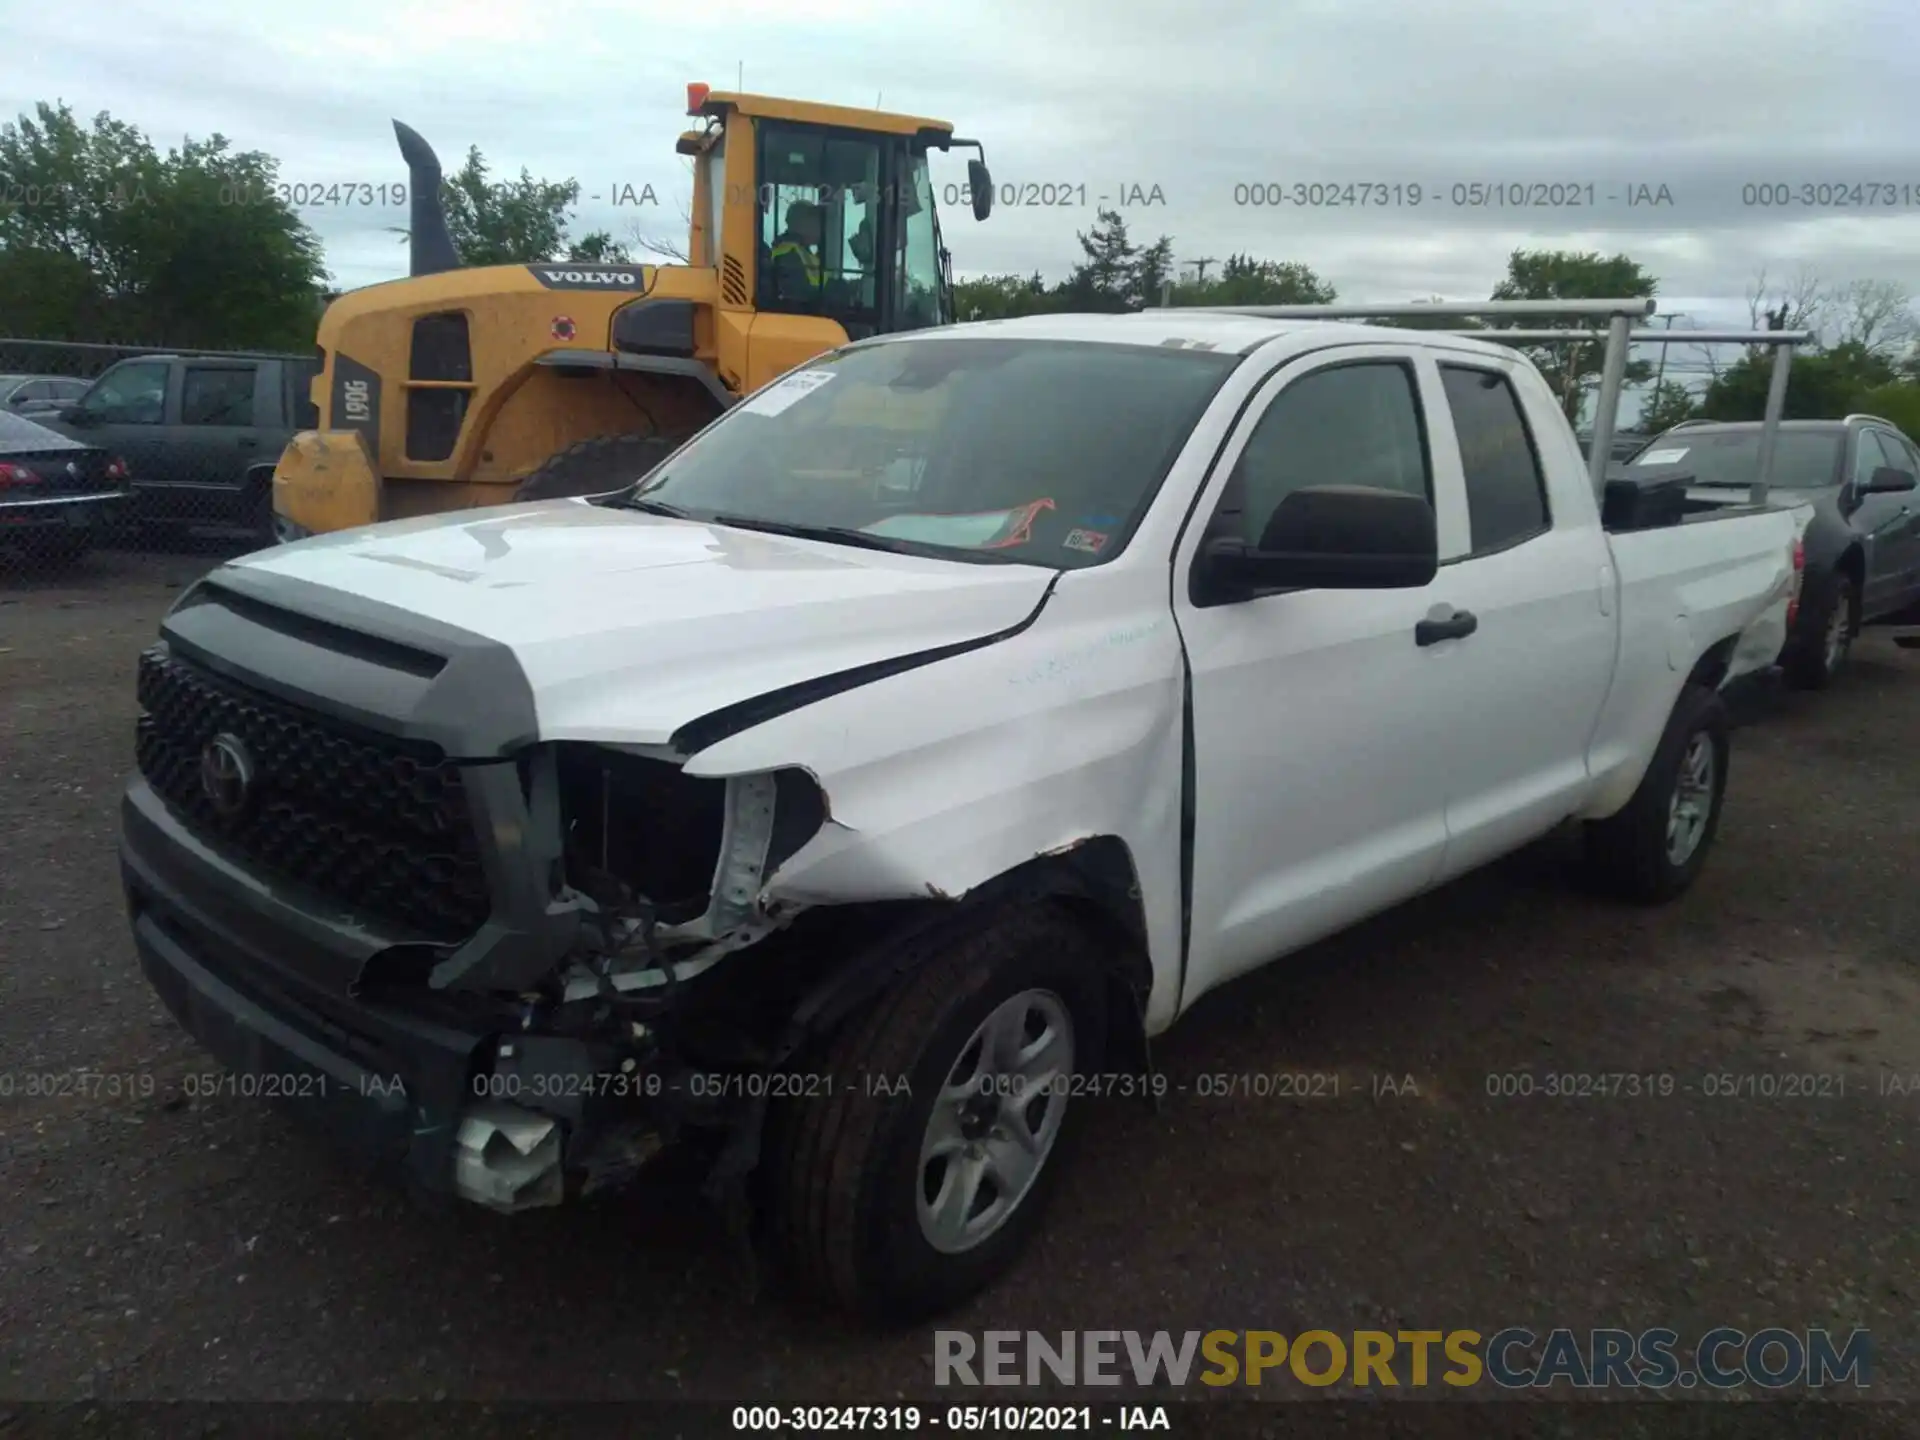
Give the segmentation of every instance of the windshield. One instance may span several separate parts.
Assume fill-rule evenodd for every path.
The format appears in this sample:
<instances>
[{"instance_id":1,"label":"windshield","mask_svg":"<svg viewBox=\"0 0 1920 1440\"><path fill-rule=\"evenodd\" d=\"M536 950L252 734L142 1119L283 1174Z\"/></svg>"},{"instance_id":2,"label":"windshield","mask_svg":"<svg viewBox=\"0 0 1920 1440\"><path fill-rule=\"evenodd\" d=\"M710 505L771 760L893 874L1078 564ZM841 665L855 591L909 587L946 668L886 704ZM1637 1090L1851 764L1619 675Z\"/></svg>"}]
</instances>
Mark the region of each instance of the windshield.
<instances>
[{"instance_id":1,"label":"windshield","mask_svg":"<svg viewBox=\"0 0 1920 1440\"><path fill-rule=\"evenodd\" d=\"M1750 487L1758 473L1761 432L1758 428L1726 431L1683 430L1660 437L1635 459L1634 466L1676 464L1686 466L1701 487ZM1777 434L1771 483L1773 488L1814 489L1837 485L1842 435L1836 431L1782 431Z\"/></svg>"},{"instance_id":2,"label":"windshield","mask_svg":"<svg viewBox=\"0 0 1920 1440\"><path fill-rule=\"evenodd\" d=\"M856 348L792 373L744 402L614 503L663 507L698 520L831 532L823 538L979 560L1010 560L1064 569L1095 564L1119 552L1203 410L1239 357L1220 353L1092 343L927 336Z\"/></svg>"}]
</instances>

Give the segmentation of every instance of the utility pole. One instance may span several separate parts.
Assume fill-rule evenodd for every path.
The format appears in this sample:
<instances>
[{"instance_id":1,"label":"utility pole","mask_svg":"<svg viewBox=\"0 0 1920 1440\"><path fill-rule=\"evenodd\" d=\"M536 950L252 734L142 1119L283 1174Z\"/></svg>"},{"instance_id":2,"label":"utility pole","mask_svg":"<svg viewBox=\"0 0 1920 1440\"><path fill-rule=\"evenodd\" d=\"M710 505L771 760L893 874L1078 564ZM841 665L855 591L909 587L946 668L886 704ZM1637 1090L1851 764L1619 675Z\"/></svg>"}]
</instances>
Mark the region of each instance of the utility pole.
<instances>
[{"instance_id":1,"label":"utility pole","mask_svg":"<svg viewBox=\"0 0 1920 1440\"><path fill-rule=\"evenodd\" d=\"M1196 271L1196 284L1205 285L1207 266L1218 262L1216 257L1203 257L1184 262L1194 266Z\"/></svg>"},{"instance_id":2,"label":"utility pole","mask_svg":"<svg viewBox=\"0 0 1920 1440\"><path fill-rule=\"evenodd\" d=\"M1668 353L1672 347L1669 343L1661 345L1653 393L1658 396L1664 375L1664 371ZM1674 319L1685 318L1683 313L1676 312L1659 317L1665 322L1664 328L1671 330Z\"/></svg>"}]
</instances>

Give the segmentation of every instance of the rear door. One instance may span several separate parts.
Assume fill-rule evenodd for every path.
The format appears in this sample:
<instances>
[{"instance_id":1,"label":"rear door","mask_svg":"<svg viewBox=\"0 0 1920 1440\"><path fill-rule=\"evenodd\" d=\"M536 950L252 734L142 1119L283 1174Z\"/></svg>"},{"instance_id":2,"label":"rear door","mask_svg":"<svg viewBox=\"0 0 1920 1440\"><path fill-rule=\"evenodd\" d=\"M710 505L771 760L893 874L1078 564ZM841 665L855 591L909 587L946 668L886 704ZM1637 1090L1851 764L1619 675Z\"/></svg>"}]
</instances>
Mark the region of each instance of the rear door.
<instances>
[{"instance_id":1,"label":"rear door","mask_svg":"<svg viewBox=\"0 0 1920 1440\"><path fill-rule=\"evenodd\" d=\"M181 513L212 521L236 519L247 469L263 458L263 445L269 430L259 421L277 416L280 401L267 382L267 368L259 362L207 359L183 361L178 422L173 443L178 453L178 500Z\"/></svg>"},{"instance_id":2,"label":"rear door","mask_svg":"<svg viewBox=\"0 0 1920 1440\"><path fill-rule=\"evenodd\" d=\"M1438 470L1458 476L1468 504L1468 549L1443 565L1435 586L1436 599L1475 618L1472 633L1427 651L1423 700L1432 725L1445 736L1447 849L1441 880L1460 875L1545 833L1578 808L1588 787L1588 744L1611 679L1616 641L1611 556L1592 505L1577 503L1571 450L1556 443L1565 427L1551 396L1532 370L1515 361L1465 352L1437 359L1437 379L1445 402L1435 407L1434 445ZM1549 484L1556 465L1563 484Z\"/></svg>"}]
</instances>

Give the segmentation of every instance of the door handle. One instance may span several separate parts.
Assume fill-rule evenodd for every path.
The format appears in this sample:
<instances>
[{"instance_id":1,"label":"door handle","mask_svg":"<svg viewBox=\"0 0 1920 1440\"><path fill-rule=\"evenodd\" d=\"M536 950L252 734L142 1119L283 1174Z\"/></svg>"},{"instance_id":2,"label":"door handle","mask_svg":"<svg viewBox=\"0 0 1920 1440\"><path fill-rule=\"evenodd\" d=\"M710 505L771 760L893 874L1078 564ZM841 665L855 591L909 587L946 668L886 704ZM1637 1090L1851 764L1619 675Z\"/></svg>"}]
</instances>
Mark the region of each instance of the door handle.
<instances>
[{"instance_id":1,"label":"door handle","mask_svg":"<svg viewBox=\"0 0 1920 1440\"><path fill-rule=\"evenodd\" d=\"M238 447L243 449L254 448L257 442L253 437L242 436L237 438L236 443Z\"/></svg>"},{"instance_id":2,"label":"door handle","mask_svg":"<svg viewBox=\"0 0 1920 1440\"><path fill-rule=\"evenodd\" d=\"M1468 611L1456 610L1448 617L1443 619L1423 619L1415 625L1416 646L1425 647L1450 639L1464 638L1477 630L1477 617Z\"/></svg>"}]
</instances>

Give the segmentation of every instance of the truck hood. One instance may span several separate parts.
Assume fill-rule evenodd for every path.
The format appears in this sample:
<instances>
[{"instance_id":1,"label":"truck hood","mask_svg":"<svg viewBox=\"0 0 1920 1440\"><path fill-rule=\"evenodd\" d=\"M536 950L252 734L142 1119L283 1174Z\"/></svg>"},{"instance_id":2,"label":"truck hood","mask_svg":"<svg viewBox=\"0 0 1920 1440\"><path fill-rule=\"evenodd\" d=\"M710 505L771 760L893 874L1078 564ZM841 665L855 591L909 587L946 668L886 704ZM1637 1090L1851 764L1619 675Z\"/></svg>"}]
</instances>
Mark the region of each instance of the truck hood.
<instances>
[{"instance_id":1,"label":"truck hood","mask_svg":"<svg viewBox=\"0 0 1920 1440\"><path fill-rule=\"evenodd\" d=\"M561 500L397 522L313 538L261 551L232 562L256 577L283 576L405 611L510 648L531 689L541 738L664 744L680 726L724 707L848 670L993 636L1029 621L1044 599L1055 571L1038 567L932 559L796 539Z\"/></svg>"}]
</instances>

